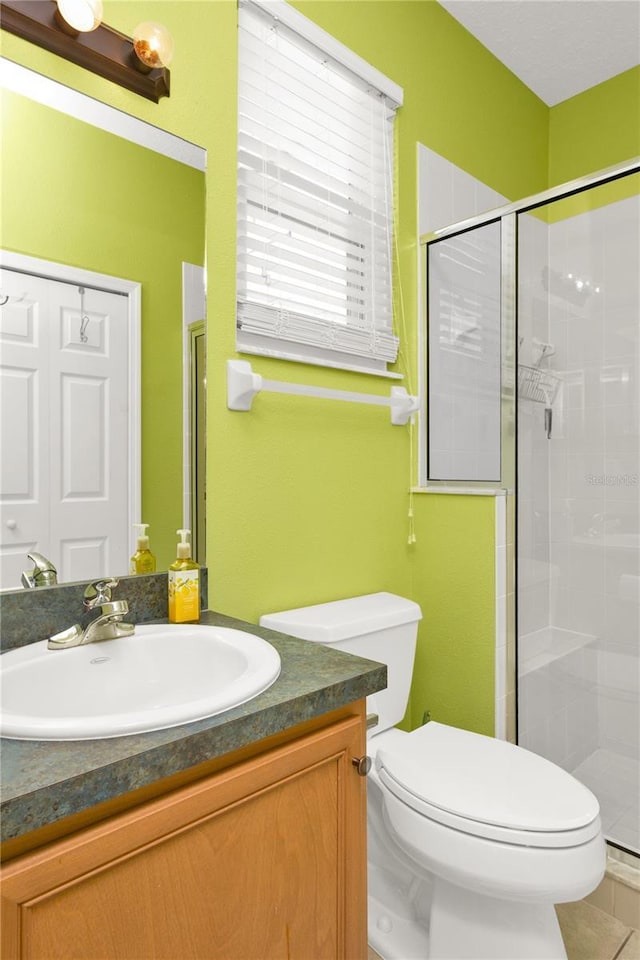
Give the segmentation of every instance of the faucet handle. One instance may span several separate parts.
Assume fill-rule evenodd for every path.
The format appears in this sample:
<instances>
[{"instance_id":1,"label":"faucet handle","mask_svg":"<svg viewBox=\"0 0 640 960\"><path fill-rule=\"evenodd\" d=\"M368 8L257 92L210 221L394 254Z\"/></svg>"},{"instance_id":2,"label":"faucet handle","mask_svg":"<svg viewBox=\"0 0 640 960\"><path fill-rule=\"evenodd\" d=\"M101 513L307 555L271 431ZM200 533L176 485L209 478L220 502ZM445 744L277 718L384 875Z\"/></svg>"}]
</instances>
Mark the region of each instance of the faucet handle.
<instances>
[{"instance_id":1,"label":"faucet handle","mask_svg":"<svg viewBox=\"0 0 640 960\"><path fill-rule=\"evenodd\" d=\"M91 610L98 606L112 602L111 589L118 585L118 579L112 578L94 581L88 585L84 592L84 606L85 610Z\"/></svg>"},{"instance_id":2,"label":"faucet handle","mask_svg":"<svg viewBox=\"0 0 640 960\"><path fill-rule=\"evenodd\" d=\"M34 563L34 569L30 574L25 570L22 574L22 583L27 588L35 588L45 586L57 585L57 571L53 563L41 554L33 551L26 556Z\"/></svg>"}]
</instances>

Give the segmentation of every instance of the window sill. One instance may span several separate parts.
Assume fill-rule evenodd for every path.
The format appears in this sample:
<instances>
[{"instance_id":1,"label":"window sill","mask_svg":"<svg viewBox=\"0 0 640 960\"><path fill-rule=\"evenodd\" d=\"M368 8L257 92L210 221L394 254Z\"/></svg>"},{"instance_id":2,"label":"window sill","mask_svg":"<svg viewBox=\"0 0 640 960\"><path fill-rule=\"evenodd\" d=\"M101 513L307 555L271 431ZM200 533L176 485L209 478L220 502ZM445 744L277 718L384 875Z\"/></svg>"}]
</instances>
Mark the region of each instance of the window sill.
<instances>
[{"instance_id":1,"label":"window sill","mask_svg":"<svg viewBox=\"0 0 640 960\"><path fill-rule=\"evenodd\" d=\"M236 349L239 354L265 356L270 358L347 371L394 380L404 380L403 374L385 369L383 361L371 361L369 365L364 358L355 357L350 361L317 349L315 354L304 355L293 350L276 349L256 343L250 343L248 335L242 340L238 337Z\"/></svg>"}]
</instances>

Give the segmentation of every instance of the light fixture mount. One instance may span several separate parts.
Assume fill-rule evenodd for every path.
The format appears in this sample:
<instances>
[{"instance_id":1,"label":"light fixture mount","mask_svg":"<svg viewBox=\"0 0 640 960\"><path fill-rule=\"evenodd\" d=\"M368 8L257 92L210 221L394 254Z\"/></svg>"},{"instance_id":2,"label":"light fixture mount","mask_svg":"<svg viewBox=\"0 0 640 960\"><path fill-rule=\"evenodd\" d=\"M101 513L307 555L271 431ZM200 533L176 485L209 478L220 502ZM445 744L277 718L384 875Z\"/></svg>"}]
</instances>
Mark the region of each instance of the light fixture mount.
<instances>
[{"instance_id":1,"label":"light fixture mount","mask_svg":"<svg viewBox=\"0 0 640 960\"><path fill-rule=\"evenodd\" d=\"M136 67L137 58L134 52L132 39L103 23L90 32L70 33L61 28L57 15L57 3L53 0L0 0L0 28L16 35L157 103L161 98L170 96L170 72L165 66L143 72Z\"/></svg>"}]
</instances>

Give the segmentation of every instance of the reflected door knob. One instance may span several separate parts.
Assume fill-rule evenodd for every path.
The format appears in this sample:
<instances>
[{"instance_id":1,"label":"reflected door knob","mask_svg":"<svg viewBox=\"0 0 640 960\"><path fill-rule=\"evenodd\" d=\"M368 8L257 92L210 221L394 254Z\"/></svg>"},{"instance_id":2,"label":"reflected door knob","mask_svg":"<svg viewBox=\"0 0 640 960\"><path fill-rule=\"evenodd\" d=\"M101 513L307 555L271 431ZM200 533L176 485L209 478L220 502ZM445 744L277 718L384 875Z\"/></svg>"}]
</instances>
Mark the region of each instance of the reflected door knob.
<instances>
[{"instance_id":1,"label":"reflected door knob","mask_svg":"<svg viewBox=\"0 0 640 960\"><path fill-rule=\"evenodd\" d=\"M372 761L369 756L366 755L362 757L352 759L352 764L356 769L359 776L366 776L370 772Z\"/></svg>"}]
</instances>

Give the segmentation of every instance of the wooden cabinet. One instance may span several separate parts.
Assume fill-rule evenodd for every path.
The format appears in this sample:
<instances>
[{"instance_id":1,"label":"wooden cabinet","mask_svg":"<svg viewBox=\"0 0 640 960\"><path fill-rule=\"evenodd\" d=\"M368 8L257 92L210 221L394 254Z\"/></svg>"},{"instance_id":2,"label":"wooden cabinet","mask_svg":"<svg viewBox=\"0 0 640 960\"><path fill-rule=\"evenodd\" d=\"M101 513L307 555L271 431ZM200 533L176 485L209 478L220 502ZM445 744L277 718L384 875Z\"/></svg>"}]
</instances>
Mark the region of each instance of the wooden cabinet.
<instances>
[{"instance_id":1,"label":"wooden cabinet","mask_svg":"<svg viewBox=\"0 0 640 960\"><path fill-rule=\"evenodd\" d=\"M271 749L8 862L2 872L2 960L255 960L364 960L366 956L366 840L365 779L359 776L351 761L364 750L363 716L351 716Z\"/></svg>"}]
</instances>

